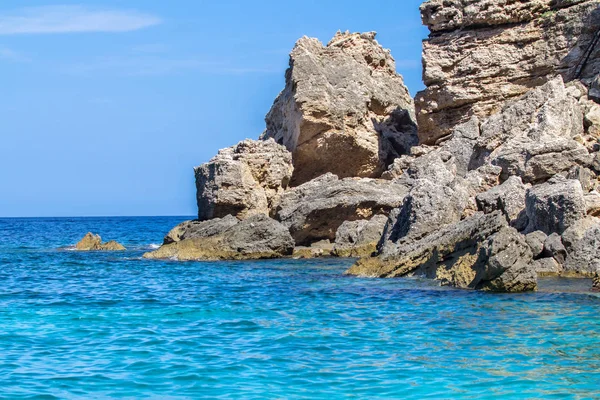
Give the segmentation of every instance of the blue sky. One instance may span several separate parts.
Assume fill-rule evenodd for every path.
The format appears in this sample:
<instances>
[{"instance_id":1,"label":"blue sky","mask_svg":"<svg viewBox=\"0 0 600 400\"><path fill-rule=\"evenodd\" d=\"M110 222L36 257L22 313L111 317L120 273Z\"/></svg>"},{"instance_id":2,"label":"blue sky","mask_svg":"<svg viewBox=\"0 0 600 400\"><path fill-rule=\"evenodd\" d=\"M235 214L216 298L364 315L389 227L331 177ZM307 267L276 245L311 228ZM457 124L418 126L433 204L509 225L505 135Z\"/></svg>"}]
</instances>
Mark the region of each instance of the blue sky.
<instances>
[{"instance_id":1,"label":"blue sky","mask_svg":"<svg viewBox=\"0 0 600 400\"><path fill-rule=\"evenodd\" d=\"M3 78L0 112L2 124L0 147L0 216L191 215L196 213L193 167L209 160L220 148L232 145L245 138L257 138L264 128L264 117L283 85L289 52L298 38L306 34L326 42L339 30L377 31L379 43L390 49L412 94L421 89L421 42L428 32L421 26L418 7L422 0L338 1L244 1L164 0L32 1L1 1L0 6L0 73Z\"/></svg>"}]
</instances>

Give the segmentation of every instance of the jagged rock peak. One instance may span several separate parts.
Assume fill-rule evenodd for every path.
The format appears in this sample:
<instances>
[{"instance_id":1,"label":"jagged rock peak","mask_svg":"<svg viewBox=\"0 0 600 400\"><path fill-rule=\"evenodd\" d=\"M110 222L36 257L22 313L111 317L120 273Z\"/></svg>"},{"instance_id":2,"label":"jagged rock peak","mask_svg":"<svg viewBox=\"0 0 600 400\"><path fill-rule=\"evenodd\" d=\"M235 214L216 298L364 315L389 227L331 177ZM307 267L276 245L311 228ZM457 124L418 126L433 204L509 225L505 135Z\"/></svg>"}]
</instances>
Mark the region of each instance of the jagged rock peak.
<instances>
[{"instance_id":1,"label":"jagged rock peak","mask_svg":"<svg viewBox=\"0 0 600 400\"><path fill-rule=\"evenodd\" d=\"M290 66L286 73L286 86L277 98L266 117L266 130L262 138L273 138L292 152L294 169L291 185L296 186L329 172L341 177L379 177L391 162L401 154L405 154L417 141L413 101L400 75L396 73L395 62L389 50L382 48L375 39L375 32L360 33L338 32L325 47L318 39L303 37L297 42L290 55Z\"/></svg>"}]
</instances>

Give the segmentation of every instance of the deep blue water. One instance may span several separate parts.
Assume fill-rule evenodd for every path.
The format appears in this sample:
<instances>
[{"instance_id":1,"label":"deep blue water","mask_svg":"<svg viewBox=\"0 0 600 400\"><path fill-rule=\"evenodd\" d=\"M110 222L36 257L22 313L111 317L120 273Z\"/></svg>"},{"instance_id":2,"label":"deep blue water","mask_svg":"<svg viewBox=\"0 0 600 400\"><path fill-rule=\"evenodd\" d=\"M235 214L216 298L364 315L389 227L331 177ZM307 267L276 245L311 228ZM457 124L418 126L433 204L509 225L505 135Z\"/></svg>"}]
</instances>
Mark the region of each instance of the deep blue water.
<instances>
[{"instance_id":1,"label":"deep blue water","mask_svg":"<svg viewBox=\"0 0 600 400\"><path fill-rule=\"evenodd\" d=\"M74 218L66 219L0 219L0 398L361 398L600 398L600 298L592 294L548 292L514 295L500 295L440 288L434 282L414 279L374 280L342 276L352 260L225 262L167 262L144 260L139 257L153 244L160 243L165 232L185 218ZM122 253L80 253L59 248L73 244L89 230L101 234L105 240L116 239L131 249ZM546 281L554 287L586 287L590 282Z\"/></svg>"}]
</instances>

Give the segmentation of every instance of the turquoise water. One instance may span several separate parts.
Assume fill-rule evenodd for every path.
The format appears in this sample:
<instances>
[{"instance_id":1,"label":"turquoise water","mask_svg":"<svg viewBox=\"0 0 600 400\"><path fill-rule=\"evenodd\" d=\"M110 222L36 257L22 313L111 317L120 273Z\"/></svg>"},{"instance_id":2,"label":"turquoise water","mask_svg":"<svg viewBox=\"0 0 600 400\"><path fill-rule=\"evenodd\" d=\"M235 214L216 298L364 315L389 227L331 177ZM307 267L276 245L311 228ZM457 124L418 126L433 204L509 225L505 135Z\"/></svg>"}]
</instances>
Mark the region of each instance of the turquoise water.
<instances>
[{"instance_id":1,"label":"turquoise water","mask_svg":"<svg viewBox=\"0 0 600 400\"><path fill-rule=\"evenodd\" d=\"M439 288L434 282L411 279L385 280L359 279L341 275L352 260L228 262L165 262L144 260L139 257L153 244L160 243L166 231L184 218L93 218L87 219L0 219L0 398L12 398L389 398L600 398L600 298L592 294L546 293L499 295ZM116 239L132 249L122 253L80 253L58 248L72 245L89 230L100 233L105 240ZM573 283L547 281L555 286Z\"/></svg>"}]
</instances>

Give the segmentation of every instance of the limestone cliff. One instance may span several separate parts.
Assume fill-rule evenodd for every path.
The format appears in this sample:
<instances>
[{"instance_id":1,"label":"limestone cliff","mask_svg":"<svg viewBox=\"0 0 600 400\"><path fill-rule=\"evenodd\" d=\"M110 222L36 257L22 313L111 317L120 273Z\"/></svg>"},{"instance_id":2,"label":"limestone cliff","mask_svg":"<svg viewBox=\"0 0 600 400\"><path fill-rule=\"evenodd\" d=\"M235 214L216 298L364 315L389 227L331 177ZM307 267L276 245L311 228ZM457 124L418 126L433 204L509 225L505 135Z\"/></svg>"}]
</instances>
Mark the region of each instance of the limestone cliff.
<instances>
[{"instance_id":1,"label":"limestone cliff","mask_svg":"<svg viewBox=\"0 0 600 400\"><path fill-rule=\"evenodd\" d=\"M593 46L600 29L600 2L596 0L428 0L421 7L423 23L428 26L431 32L430 37L423 43L423 79L427 88L418 94L415 100L420 142L430 144L451 132L453 127L469 119L474 115L482 119L499 111L507 100L520 96L532 88L541 85L558 74L562 75L565 81L576 79L590 80L600 71L600 46Z\"/></svg>"}]
</instances>

